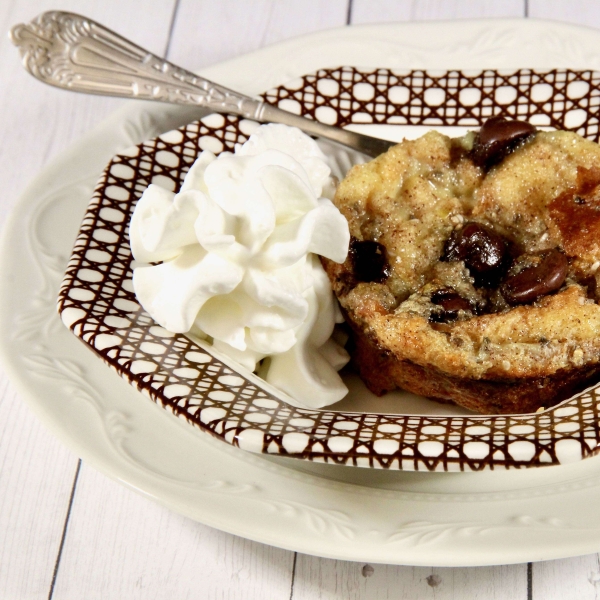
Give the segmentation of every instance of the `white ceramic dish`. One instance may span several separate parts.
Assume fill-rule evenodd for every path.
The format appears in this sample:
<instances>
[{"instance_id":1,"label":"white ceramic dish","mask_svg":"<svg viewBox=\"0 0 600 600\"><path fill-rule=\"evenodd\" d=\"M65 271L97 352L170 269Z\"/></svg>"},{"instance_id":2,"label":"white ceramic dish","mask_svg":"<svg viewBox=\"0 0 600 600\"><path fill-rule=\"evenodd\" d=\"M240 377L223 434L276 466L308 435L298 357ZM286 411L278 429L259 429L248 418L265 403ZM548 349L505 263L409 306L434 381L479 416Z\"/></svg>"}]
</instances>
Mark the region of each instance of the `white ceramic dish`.
<instances>
[{"instance_id":1,"label":"white ceramic dish","mask_svg":"<svg viewBox=\"0 0 600 600\"><path fill-rule=\"evenodd\" d=\"M134 104L120 111L45 170L27 190L7 224L0 251L0 346L7 369L23 396L52 431L85 460L108 474L182 514L238 535L303 552L344 559L391 563L453 566L517 562L555 558L597 551L600 546L600 519L595 508L600 497L600 460L593 458L577 464L523 472L432 474L375 471L288 461L247 454L189 429L140 396L92 355L81 351L81 343L63 328L55 312L54 301L74 236L93 186L107 159L119 150L198 117L193 111L158 105ZM598 32L559 24L521 21L493 21L447 25L443 23L373 26L325 32L281 44L204 71L205 75L250 94L326 65L375 64L388 67L461 68L569 67L599 69L600 59L596 52L600 38Z\"/></svg>"}]
</instances>

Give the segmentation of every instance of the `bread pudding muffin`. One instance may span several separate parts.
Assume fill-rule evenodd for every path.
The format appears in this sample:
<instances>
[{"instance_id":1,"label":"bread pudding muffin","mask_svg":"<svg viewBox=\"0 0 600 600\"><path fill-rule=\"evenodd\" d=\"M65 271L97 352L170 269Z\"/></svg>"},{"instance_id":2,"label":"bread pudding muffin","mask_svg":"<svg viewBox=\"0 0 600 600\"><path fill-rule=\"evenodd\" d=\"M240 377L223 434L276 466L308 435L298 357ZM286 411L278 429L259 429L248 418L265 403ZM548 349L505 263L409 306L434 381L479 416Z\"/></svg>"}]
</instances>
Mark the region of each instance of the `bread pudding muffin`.
<instances>
[{"instance_id":1,"label":"bread pudding muffin","mask_svg":"<svg viewBox=\"0 0 600 600\"><path fill-rule=\"evenodd\" d=\"M453 402L483 414L525 413L549 406L585 387L600 373L600 146L569 131L538 131L529 124L496 117L462 138L451 139L434 131L414 141L404 141L369 163L352 168L337 190L335 203L348 221L352 238L346 263L323 262L352 333L353 364L370 390L379 395L399 387L434 399Z\"/></svg>"}]
</instances>

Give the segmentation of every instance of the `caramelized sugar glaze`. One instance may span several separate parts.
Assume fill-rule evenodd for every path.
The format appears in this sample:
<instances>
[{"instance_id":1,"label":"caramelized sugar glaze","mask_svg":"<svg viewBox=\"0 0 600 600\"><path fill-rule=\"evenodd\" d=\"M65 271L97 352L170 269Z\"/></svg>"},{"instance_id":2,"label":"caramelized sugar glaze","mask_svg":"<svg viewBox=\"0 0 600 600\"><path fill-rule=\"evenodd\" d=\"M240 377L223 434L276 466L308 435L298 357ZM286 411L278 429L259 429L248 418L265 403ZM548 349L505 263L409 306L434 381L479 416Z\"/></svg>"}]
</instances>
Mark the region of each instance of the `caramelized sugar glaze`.
<instances>
[{"instance_id":1,"label":"caramelized sugar glaze","mask_svg":"<svg viewBox=\"0 0 600 600\"><path fill-rule=\"evenodd\" d=\"M600 146L568 131L537 131L528 123L495 118L486 122L479 131L454 140L433 131L414 141L404 141L369 163L354 167L340 185L334 201L348 221L352 238L348 260L342 265L323 261L353 334L353 362L368 387L379 395L398 387L439 400L451 401L482 413L523 413L546 407L572 394L600 373L600 285Z\"/></svg>"}]
</instances>

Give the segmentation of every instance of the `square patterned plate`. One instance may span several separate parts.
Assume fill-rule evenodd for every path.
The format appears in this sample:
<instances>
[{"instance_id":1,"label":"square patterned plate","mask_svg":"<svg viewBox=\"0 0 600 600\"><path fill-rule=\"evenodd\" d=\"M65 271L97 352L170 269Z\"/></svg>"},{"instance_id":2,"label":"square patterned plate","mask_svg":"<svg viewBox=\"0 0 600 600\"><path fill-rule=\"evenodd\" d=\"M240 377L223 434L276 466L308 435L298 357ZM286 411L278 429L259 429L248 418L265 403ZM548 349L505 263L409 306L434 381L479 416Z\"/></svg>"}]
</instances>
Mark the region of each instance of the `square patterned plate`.
<instances>
[{"instance_id":1,"label":"square patterned plate","mask_svg":"<svg viewBox=\"0 0 600 600\"><path fill-rule=\"evenodd\" d=\"M600 442L598 385L543 412L530 415L500 416L387 414L295 408L263 381L216 356L209 346L159 328L138 304L132 291L128 223L136 202L150 182L176 191L199 152L205 149L218 153L244 141L254 124L230 116L212 115L117 154L106 167L83 221L59 296L59 309L63 322L117 372L161 406L195 426L245 450L346 465L394 469L450 471L532 467L576 461L596 453ZM538 126L573 130L597 142L599 136L600 74L592 71L555 70L545 71L519 70L513 71L445 72L369 70L344 67L321 70L264 94L264 99L285 109L338 126L361 124L440 127L477 127L490 116L500 114L527 120Z\"/></svg>"}]
</instances>

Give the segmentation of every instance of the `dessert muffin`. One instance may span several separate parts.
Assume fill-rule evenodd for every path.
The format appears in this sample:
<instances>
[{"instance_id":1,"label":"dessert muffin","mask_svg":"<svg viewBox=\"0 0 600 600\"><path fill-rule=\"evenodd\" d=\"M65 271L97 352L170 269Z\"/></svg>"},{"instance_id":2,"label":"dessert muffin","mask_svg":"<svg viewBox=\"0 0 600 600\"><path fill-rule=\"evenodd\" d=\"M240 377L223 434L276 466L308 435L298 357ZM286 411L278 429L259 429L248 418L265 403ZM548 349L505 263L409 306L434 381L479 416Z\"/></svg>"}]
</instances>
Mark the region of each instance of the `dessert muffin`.
<instances>
[{"instance_id":1,"label":"dessert muffin","mask_svg":"<svg viewBox=\"0 0 600 600\"><path fill-rule=\"evenodd\" d=\"M354 365L370 390L379 395L398 387L438 400L450 401L485 414L533 412L574 394L600 374L600 178L600 146L568 131L538 131L529 124L497 117L486 122L479 131L454 140L434 131L414 141L404 141L367 164L355 166L340 184L334 202L348 220L351 236L350 252L344 264L323 261L352 333L351 352Z\"/></svg>"}]
</instances>

